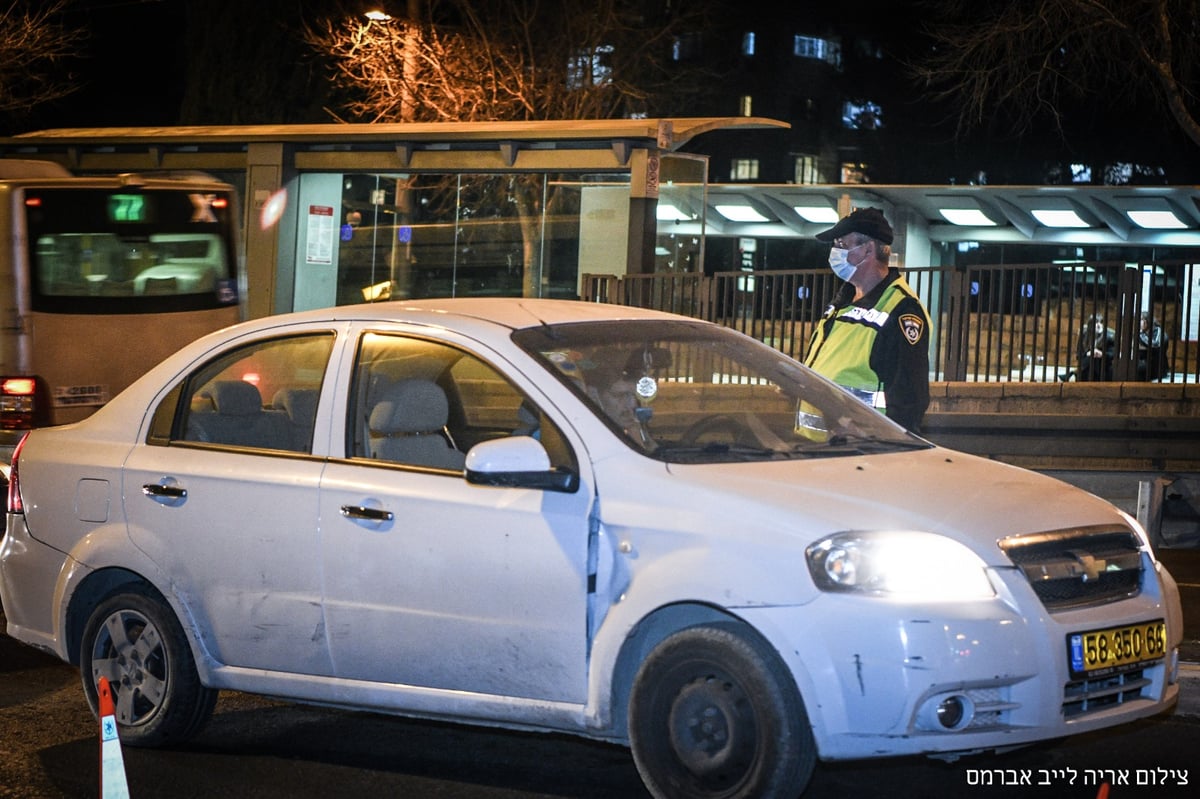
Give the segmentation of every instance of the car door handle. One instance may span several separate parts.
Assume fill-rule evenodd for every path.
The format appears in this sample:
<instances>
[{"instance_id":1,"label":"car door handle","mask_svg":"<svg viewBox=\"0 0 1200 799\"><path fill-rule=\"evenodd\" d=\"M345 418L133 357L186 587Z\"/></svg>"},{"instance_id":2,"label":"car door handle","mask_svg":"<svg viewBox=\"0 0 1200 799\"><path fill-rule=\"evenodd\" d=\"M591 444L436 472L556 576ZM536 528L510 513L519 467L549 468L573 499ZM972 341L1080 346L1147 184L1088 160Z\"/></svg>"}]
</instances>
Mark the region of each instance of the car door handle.
<instances>
[{"instance_id":1,"label":"car door handle","mask_svg":"<svg viewBox=\"0 0 1200 799\"><path fill-rule=\"evenodd\" d=\"M392 521L395 515L390 511L362 506L344 505L340 509L341 515L348 518L355 519L363 519L373 521Z\"/></svg>"},{"instance_id":2,"label":"car door handle","mask_svg":"<svg viewBox=\"0 0 1200 799\"><path fill-rule=\"evenodd\" d=\"M175 485L147 484L143 484L142 491L144 495L152 498L183 499L187 498L187 489L181 486Z\"/></svg>"}]
</instances>

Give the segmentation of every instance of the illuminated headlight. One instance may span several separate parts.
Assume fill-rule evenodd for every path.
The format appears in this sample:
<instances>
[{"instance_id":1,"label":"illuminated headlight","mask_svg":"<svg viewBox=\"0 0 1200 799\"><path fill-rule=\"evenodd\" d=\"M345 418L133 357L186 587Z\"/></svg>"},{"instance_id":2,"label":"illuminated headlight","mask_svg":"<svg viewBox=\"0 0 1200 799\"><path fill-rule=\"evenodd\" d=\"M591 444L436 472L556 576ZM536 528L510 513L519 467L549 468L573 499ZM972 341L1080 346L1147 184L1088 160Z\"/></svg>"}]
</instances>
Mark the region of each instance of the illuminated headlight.
<instances>
[{"instance_id":1,"label":"illuminated headlight","mask_svg":"<svg viewBox=\"0 0 1200 799\"><path fill-rule=\"evenodd\" d=\"M808 566L818 588L825 591L854 592L908 599L951 601L993 597L995 593L981 558L965 546L942 535L915 531L859 531L835 534L813 544L806 551Z\"/></svg>"}]
</instances>

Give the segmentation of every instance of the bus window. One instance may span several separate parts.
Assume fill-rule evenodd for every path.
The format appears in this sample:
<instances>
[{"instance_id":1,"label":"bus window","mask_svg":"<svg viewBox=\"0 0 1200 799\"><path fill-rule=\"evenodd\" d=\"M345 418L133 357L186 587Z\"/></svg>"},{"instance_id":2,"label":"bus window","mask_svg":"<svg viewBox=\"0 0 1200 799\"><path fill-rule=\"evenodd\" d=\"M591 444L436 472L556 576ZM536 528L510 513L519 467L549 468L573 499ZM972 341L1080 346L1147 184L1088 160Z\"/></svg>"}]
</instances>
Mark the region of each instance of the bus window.
<instances>
[{"instance_id":1,"label":"bus window","mask_svg":"<svg viewBox=\"0 0 1200 799\"><path fill-rule=\"evenodd\" d=\"M30 263L33 310L54 313L108 314L117 313L156 313L213 308L237 303L235 257L228 228L232 223L216 195L199 192L60 189L27 190L25 200L29 240L33 243Z\"/></svg>"}]
</instances>

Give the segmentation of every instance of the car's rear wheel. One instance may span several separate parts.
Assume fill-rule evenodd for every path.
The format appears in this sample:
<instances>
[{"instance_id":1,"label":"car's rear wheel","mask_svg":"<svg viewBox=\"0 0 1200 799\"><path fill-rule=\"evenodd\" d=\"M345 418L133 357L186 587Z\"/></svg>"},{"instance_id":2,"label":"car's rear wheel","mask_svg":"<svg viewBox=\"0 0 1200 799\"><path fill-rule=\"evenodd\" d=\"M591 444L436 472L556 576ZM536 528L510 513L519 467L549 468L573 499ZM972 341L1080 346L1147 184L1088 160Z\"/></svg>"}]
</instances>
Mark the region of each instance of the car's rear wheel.
<instances>
[{"instance_id":1,"label":"car's rear wheel","mask_svg":"<svg viewBox=\"0 0 1200 799\"><path fill-rule=\"evenodd\" d=\"M660 799L761 799L799 796L810 779L816 762L815 745L801 698L792 678L776 653L754 633L724 626L698 626L671 635L650 653L639 670L630 698L629 733L635 763L650 792Z\"/></svg>"},{"instance_id":2,"label":"car's rear wheel","mask_svg":"<svg viewBox=\"0 0 1200 799\"><path fill-rule=\"evenodd\" d=\"M202 686L186 637L171 609L160 599L143 590L133 589L108 597L98 605L86 624L81 643L81 676L86 697L93 711L99 713L98 688L100 677L107 677L112 690L120 739L126 744L150 747L184 742L198 733L212 715L218 692Z\"/></svg>"}]
</instances>

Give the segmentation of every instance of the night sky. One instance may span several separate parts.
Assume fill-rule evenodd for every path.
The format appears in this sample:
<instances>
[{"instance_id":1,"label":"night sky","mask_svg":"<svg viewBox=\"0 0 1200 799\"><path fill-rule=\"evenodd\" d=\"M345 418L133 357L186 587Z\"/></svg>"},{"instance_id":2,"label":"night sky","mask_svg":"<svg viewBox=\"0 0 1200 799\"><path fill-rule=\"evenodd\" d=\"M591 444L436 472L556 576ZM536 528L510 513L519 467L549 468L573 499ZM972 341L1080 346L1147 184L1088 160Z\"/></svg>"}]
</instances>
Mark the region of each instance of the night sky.
<instances>
[{"instance_id":1,"label":"night sky","mask_svg":"<svg viewBox=\"0 0 1200 799\"><path fill-rule=\"evenodd\" d=\"M312 53L295 35L302 15L315 15L338 0L70 0L65 23L89 32L80 57L68 64L81 89L62 101L37 107L28 117L0 117L0 136L60 127L152 126L182 124L237 124L329 122L328 79ZM1170 153L1177 177L1200 173L1195 145L1184 138L1177 124L1157 108L1115 110L1098 105L1090 112L1091 122L1072 132L1066 149L1110 153L1112 158L1153 163ZM749 27L760 14L799 14L815 28L817 16L866 36L902 43L910 40L903 28L918 24L919 0L843 0L835 4L807 4L781 9L774 4L739 3L739 19ZM1019 152L1056 135L1049 129L1042 135L987 142L991 150L1019 161L1030 156ZM902 111L921 124L927 121L916 103L893 103L890 110L893 123ZM1160 118L1158 126L1147 129L1147 118Z\"/></svg>"},{"instance_id":2,"label":"night sky","mask_svg":"<svg viewBox=\"0 0 1200 799\"><path fill-rule=\"evenodd\" d=\"M185 85L183 42L184 3L179 0L73 0L65 18L68 25L85 29L89 36L82 46L82 57L68 63L81 89L53 106L37 109L23 128L28 130L52 127L66 127L170 124L174 122Z\"/></svg>"}]
</instances>

